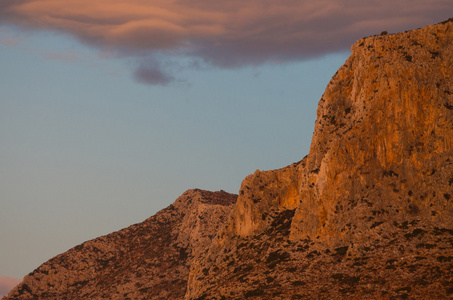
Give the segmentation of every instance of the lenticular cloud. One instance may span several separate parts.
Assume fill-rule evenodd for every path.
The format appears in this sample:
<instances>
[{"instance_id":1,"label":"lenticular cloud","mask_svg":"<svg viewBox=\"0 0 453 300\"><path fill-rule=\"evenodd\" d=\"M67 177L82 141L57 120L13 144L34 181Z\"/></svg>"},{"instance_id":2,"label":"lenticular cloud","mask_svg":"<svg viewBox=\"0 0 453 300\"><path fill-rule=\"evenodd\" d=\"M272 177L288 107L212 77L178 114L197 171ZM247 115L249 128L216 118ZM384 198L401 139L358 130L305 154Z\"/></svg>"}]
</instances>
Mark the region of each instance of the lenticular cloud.
<instances>
[{"instance_id":1,"label":"lenticular cloud","mask_svg":"<svg viewBox=\"0 0 453 300\"><path fill-rule=\"evenodd\" d=\"M452 0L391 0L374 1L352 0L329 0L307 1L277 0L269 1L257 0L239 1L193 0L189 1L173 0L132 0L128 1L110 0L89 1L85 0L9 0L0 2L0 23L18 25L25 29L39 29L59 31L70 34L87 44L102 48L115 49L118 54L138 57L154 55L181 55L202 60L212 65L227 68L261 64L272 61L284 62L308 59L329 53L344 50L356 39L386 30L393 32L415 28L447 19L453 8ZM143 72L138 69L135 76L145 82L161 84L173 79L154 68L155 74Z\"/></svg>"}]
</instances>

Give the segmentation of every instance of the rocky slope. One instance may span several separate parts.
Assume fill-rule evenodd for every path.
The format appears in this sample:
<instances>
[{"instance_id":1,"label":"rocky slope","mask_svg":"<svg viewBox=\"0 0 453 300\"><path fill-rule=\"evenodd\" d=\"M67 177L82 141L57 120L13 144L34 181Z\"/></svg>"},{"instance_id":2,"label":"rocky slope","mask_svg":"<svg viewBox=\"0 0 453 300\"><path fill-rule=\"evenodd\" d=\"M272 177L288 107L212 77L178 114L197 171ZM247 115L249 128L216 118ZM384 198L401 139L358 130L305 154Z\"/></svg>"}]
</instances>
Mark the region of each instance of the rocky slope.
<instances>
[{"instance_id":1,"label":"rocky slope","mask_svg":"<svg viewBox=\"0 0 453 300\"><path fill-rule=\"evenodd\" d=\"M199 190L189 190L177 199L175 203L139 224L134 225L119 231L84 243L50 260L25 277L22 283L10 292L8 299L153 299L183 299L186 290L189 268L193 259L204 253L221 224L223 224L238 196L222 192L211 192Z\"/></svg>"},{"instance_id":2,"label":"rocky slope","mask_svg":"<svg viewBox=\"0 0 453 300\"><path fill-rule=\"evenodd\" d=\"M400 34L374 36L359 40L352 47L351 56L333 77L319 103L314 134L309 154L299 162L278 170L262 172L258 170L244 179L235 205L203 204L204 209L212 211L200 219L200 200L185 210L179 208L181 200L143 223L81 245L47 262L24 280L6 299L33 299L33 295L55 299L101 298L118 299L248 299L388 299L405 298L444 299L453 295L453 23L449 21ZM234 196L228 195L226 203L234 203ZM194 198L185 194L182 199Z\"/></svg>"}]
</instances>

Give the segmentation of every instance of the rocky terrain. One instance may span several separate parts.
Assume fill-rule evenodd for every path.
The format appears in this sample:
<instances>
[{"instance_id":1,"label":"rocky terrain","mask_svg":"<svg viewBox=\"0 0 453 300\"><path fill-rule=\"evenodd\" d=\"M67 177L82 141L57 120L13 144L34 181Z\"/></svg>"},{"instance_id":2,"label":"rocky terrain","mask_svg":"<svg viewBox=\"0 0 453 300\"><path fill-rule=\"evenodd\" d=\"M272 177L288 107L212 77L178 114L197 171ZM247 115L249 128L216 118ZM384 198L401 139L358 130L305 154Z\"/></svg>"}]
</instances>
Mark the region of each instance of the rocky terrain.
<instances>
[{"instance_id":1,"label":"rocky terrain","mask_svg":"<svg viewBox=\"0 0 453 300\"><path fill-rule=\"evenodd\" d=\"M359 40L352 46L351 55L333 77L319 103L314 133L309 154L299 162L278 170L256 172L243 180L236 203L234 195L219 192L187 191L173 205L142 223L80 245L45 263L27 277L6 299L277 299L453 299L453 19L438 24L398 34L373 36Z\"/></svg>"}]
</instances>

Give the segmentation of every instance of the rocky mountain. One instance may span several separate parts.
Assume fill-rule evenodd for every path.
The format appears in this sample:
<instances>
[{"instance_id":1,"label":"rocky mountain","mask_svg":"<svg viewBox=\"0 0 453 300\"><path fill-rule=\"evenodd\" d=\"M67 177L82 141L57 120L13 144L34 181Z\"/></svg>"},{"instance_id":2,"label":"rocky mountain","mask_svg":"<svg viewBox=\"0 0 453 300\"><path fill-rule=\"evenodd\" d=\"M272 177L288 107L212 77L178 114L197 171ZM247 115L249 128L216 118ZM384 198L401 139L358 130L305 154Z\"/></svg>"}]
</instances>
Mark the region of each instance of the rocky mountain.
<instances>
[{"instance_id":1,"label":"rocky mountain","mask_svg":"<svg viewBox=\"0 0 453 300\"><path fill-rule=\"evenodd\" d=\"M373 36L359 40L352 46L351 55L333 77L319 103L314 133L309 154L299 162L278 170L256 172L243 180L236 203L234 195L219 192L187 191L173 205L142 223L80 245L45 263L26 278L6 299L201 299L419 299L453 299L453 18L439 24L398 34Z\"/></svg>"},{"instance_id":2,"label":"rocky mountain","mask_svg":"<svg viewBox=\"0 0 453 300\"><path fill-rule=\"evenodd\" d=\"M359 40L352 46L351 55L330 81L318 107L316 124L310 152L302 161L282 169L264 172L257 171L243 181L238 200L225 227L214 241L207 256L191 267L187 299L269 298L278 299L321 298L330 299L347 297L361 299L391 298L400 297L440 299L453 296L452 258L453 208L453 25L451 21L400 34L375 36Z\"/></svg>"},{"instance_id":3,"label":"rocky mountain","mask_svg":"<svg viewBox=\"0 0 453 300\"><path fill-rule=\"evenodd\" d=\"M209 192L196 189L187 191L177 199L174 203L143 222L81 244L50 260L25 277L22 283L10 292L8 299L138 299L182 299L185 295L189 270L192 261L205 252L219 228L225 222L238 196L224 192Z\"/></svg>"}]
</instances>

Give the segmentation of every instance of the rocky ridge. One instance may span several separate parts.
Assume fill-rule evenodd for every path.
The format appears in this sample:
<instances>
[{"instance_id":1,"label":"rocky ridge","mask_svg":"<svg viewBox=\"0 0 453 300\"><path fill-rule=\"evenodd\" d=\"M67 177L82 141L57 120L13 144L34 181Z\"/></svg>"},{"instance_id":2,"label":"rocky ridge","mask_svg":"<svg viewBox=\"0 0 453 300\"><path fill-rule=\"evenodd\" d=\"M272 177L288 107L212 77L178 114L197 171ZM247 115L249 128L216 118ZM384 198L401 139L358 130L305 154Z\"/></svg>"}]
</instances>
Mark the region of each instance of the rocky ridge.
<instances>
[{"instance_id":1,"label":"rocky ridge","mask_svg":"<svg viewBox=\"0 0 453 300\"><path fill-rule=\"evenodd\" d=\"M314 134L309 154L299 162L278 170L256 172L244 179L235 205L212 204L205 207L220 209L216 218L212 213L199 218L199 210L190 208L183 216L180 209L166 209L143 223L151 222L153 230L145 229L148 238L139 239L139 225L83 244L47 262L27 277L6 299L30 299L39 294L42 299L75 299L89 295L91 299L313 299L359 298L364 299L405 299L409 298L442 299L453 297L453 76L453 23L451 19L438 24L398 34L373 36L359 40L352 46L351 55L333 77L319 103ZM182 220L188 230L176 230ZM167 278L156 279L166 269ZM55 275L53 266L57 266L59 276ZM135 245L125 252L126 245ZM86 284L78 278L88 278ZM122 243L130 239L135 242Z\"/></svg>"},{"instance_id":2,"label":"rocky ridge","mask_svg":"<svg viewBox=\"0 0 453 300\"><path fill-rule=\"evenodd\" d=\"M6 299L152 299L182 299L185 295L190 264L198 255L202 255L221 225L223 224L238 196L224 192L210 192L196 189L187 191L177 199L174 203L143 222L81 244L50 260L25 277L22 283L12 290Z\"/></svg>"}]
</instances>

